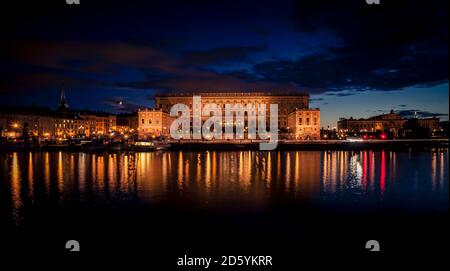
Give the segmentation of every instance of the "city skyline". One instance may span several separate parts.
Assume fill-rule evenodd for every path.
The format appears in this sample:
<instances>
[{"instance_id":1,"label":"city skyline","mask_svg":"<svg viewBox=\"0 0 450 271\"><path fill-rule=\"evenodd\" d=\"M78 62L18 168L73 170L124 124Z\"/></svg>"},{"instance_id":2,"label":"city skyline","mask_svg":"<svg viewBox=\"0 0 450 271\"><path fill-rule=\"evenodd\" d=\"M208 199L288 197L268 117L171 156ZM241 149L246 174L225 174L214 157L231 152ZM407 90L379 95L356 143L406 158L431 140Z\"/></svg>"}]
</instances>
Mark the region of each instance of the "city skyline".
<instances>
[{"instance_id":1,"label":"city skyline","mask_svg":"<svg viewBox=\"0 0 450 271\"><path fill-rule=\"evenodd\" d=\"M0 210L0 248L5 259L19 258L35 267L42 258L46 268L59 265L59 257L70 266L80 263L87 268L126 265L128 269L183 270L236 270L299 270L310 260L324 270L324 264L361 267L354 260L366 258L370 264L392 258L403 264L429 258L427 266L440 266L449 243L449 133L448 0L115 0L48 0L44 1L4 1L0 18Z\"/></svg>"},{"instance_id":2,"label":"city skyline","mask_svg":"<svg viewBox=\"0 0 450 271\"><path fill-rule=\"evenodd\" d=\"M335 127L339 117L369 117L394 110L405 117L416 111L422 117L436 116L443 120L448 120L448 21L447 4L443 1L434 1L424 6L418 1L398 1L368 6L365 1L355 0L342 3L327 1L312 3L292 1L231 3L198 1L187 3L139 2L124 9L118 1L90 1L77 6L67 5L62 1L32 4L33 10L46 12L22 12L20 7L7 7L14 13L19 13L17 21L2 21L2 33L0 49L0 86L1 104L38 105L56 108L61 84L65 85L71 108L107 111L117 113L131 111L141 107L152 107L154 94L171 91L289 91L310 93L311 107L320 107L322 114L322 127Z\"/></svg>"}]
</instances>

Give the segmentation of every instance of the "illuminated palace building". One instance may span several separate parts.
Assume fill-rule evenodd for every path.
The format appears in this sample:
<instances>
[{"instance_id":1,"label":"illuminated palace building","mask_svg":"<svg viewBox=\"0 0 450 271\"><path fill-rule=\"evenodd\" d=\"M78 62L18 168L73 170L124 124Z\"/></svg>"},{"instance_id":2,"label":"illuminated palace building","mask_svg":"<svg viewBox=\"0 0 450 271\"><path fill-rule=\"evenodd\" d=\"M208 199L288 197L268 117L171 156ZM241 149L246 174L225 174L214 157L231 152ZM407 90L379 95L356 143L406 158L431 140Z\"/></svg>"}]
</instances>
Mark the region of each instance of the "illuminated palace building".
<instances>
[{"instance_id":1,"label":"illuminated palace building","mask_svg":"<svg viewBox=\"0 0 450 271\"><path fill-rule=\"evenodd\" d=\"M170 132L170 126L174 118L170 117L169 113L173 105L178 104L184 104L189 106L192 115L193 96L201 96L201 107L209 103L218 105L223 110L226 104L241 104L245 106L252 104L256 106L260 104L265 104L268 112L271 104L278 104L278 120L279 132L287 137L307 140L308 139L320 139L320 109L309 109L309 94L289 93L285 94L265 92L206 92L202 93L176 93L160 95L155 96L155 109L146 109L138 111L139 131L140 138L145 138L163 135L168 136ZM203 116L202 121L206 120L210 116ZM247 129L247 121L245 121L245 125ZM269 120L269 113L267 117Z\"/></svg>"}]
</instances>

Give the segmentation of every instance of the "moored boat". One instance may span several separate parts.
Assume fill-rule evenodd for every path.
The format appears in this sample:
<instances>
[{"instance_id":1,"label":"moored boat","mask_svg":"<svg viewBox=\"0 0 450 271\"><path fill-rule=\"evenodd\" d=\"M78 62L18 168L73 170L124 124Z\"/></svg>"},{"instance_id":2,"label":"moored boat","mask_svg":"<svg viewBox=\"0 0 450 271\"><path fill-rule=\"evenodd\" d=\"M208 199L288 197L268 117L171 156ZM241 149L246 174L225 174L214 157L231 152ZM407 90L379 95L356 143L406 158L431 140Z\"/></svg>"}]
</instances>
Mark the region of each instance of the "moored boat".
<instances>
[{"instance_id":1,"label":"moored boat","mask_svg":"<svg viewBox=\"0 0 450 271\"><path fill-rule=\"evenodd\" d=\"M156 151L157 150L167 150L170 146L171 145L167 142L161 141L156 141L154 142L153 143Z\"/></svg>"},{"instance_id":2,"label":"moored boat","mask_svg":"<svg viewBox=\"0 0 450 271\"><path fill-rule=\"evenodd\" d=\"M156 150L155 146L153 142L141 141L137 141L139 142L135 142L133 146L134 151L152 151Z\"/></svg>"}]
</instances>

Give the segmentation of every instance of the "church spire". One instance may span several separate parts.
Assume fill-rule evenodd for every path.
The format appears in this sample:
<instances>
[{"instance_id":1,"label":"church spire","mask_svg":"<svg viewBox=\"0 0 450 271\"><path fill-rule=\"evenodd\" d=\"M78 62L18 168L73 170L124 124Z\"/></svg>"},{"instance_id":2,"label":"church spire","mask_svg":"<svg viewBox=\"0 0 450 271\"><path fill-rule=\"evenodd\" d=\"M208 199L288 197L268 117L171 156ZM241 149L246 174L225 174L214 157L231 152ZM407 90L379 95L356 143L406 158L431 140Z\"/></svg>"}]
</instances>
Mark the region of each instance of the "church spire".
<instances>
[{"instance_id":1,"label":"church spire","mask_svg":"<svg viewBox=\"0 0 450 271\"><path fill-rule=\"evenodd\" d=\"M64 85L63 84L61 89L60 96L60 103L66 100L65 95Z\"/></svg>"},{"instance_id":2,"label":"church spire","mask_svg":"<svg viewBox=\"0 0 450 271\"><path fill-rule=\"evenodd\" d=\"M60 92L60 100L58 110L60 112L67 112L68 110L68 105L67 100L65 96L65 92L64 85L63 85Z\"/></svg>"}]
</instances>

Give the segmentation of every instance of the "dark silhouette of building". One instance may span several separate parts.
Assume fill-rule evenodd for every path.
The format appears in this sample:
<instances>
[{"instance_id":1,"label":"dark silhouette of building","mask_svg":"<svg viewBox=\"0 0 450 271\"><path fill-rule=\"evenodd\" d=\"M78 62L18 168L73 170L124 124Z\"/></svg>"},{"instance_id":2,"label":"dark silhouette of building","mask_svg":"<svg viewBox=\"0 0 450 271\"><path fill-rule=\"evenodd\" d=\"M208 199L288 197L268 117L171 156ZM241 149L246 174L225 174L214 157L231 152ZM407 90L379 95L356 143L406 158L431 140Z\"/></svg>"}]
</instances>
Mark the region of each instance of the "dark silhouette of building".
<instances>
[{"instance_id":1,"label":"dark silhouette of building","mask_svg":"<svg viewBox=\"0 0 450 271\"><path fill-rule=\"evenodd\" d=\"M59 106L57 111L63 113L67 113L69 109L68 103L66 98L65 96L65 92L64 87L61 88L60 99Z\"/></svg>"}]
</instances>

